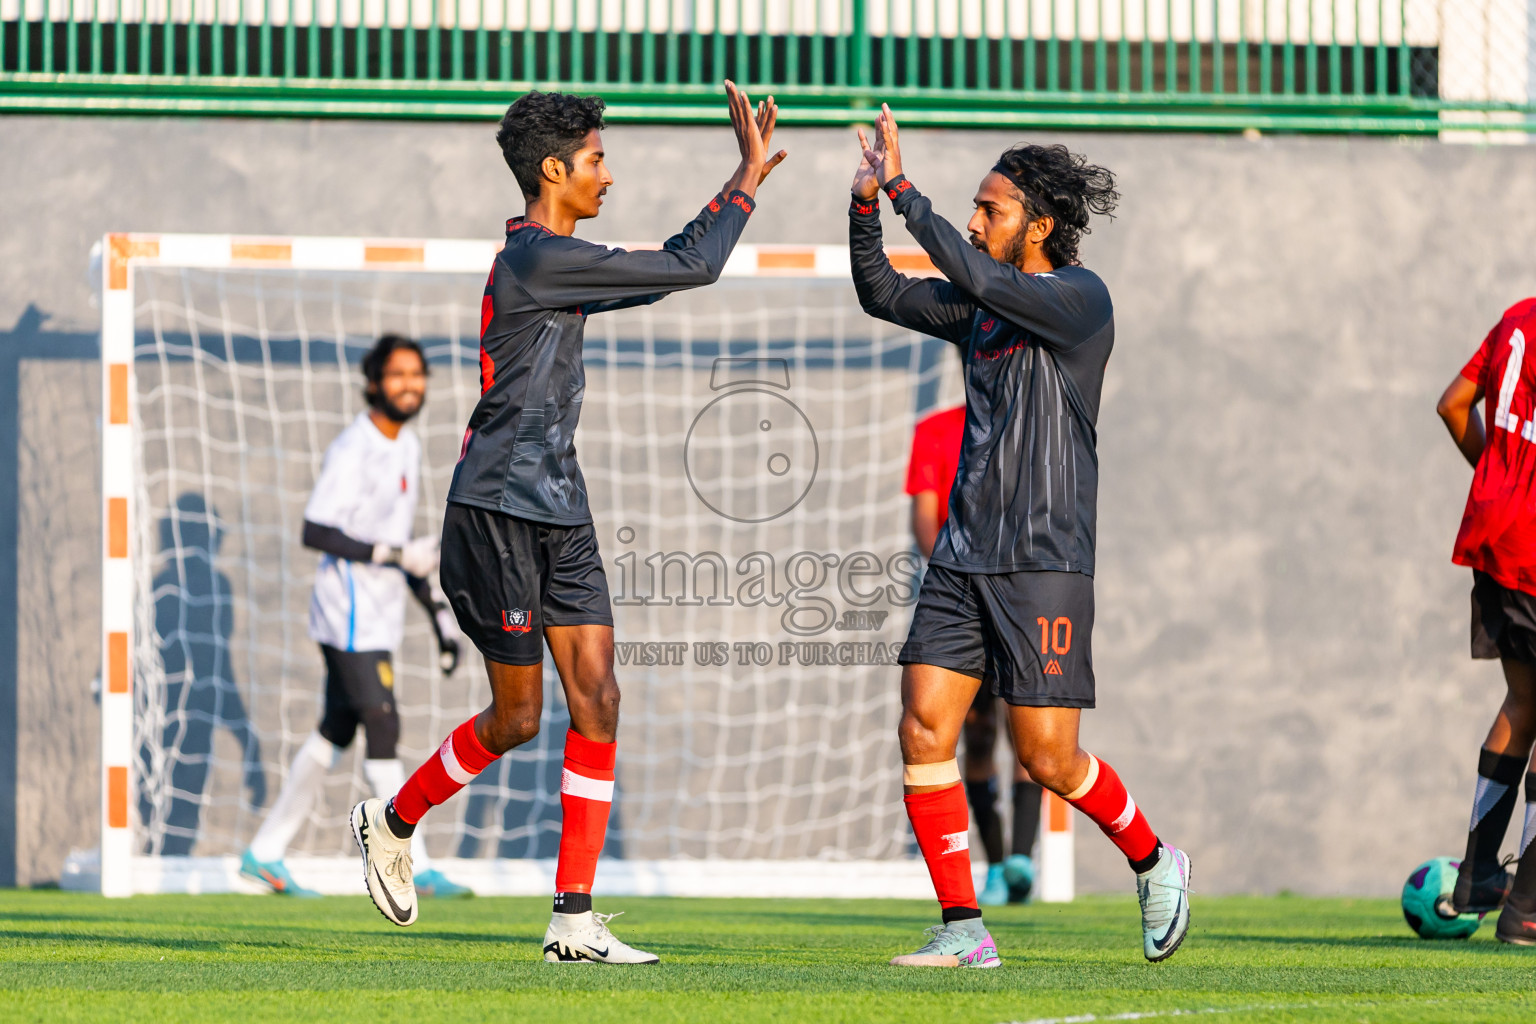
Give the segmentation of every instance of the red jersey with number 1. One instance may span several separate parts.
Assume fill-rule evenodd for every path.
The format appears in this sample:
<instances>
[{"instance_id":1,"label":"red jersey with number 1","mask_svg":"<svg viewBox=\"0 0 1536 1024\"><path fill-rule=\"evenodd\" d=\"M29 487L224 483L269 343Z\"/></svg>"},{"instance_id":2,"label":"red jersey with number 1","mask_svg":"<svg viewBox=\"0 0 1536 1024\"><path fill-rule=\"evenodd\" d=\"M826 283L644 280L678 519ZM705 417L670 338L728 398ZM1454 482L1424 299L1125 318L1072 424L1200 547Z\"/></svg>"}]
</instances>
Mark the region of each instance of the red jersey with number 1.
<instances>
[{"instance_id":1,"label":"red jersey with number 1","mask_svg":"<svg viewBox=\"0 0 1536 1024\"><path fill-rule=\"evenodd\" d=\"M1475 471L1453 557L1454 562L1485 572L1503 586L1536 595L1536 349L1536 300L1522 300L1507 311L1462 371L1462 376L1482 387L1488 440Z\"/></svg>"}]
</instances>

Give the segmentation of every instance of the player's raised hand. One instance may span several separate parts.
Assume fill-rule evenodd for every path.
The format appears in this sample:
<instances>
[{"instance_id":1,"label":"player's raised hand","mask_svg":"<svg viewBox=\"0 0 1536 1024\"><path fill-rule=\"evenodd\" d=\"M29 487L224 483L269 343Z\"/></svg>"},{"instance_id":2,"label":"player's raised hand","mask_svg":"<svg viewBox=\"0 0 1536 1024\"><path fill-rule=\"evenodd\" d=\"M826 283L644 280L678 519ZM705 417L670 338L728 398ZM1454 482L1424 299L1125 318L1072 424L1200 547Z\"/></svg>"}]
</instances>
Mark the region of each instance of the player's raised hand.
<instances>
[{"instance_id":1,"label":"player's raised hand","mask_svg":"<svg viewBox=\"0 0 1536 1024\"><path fill-rule=\"evenodd\" d=\"M882 103L882 114L877 116L875 127L876 143L874 147L869 146L861 130L860 137L864 145L866 161L874 168L878 183L882 187L888 182L902 174L897 124L889 105Z\"/></svg>"},{"instance_id":2,"label":"player's raised hand","mask_svg":"<svg viewBox=\"0 0 1536 1024\"><path fill-rule=\"evenodd\" d=\"M860 199L869 200L875 198L879 190L875 169L876 163L871 162L870 157L872 150L863 128L859 128L857 132L861 150L861 159L851 186L851 192Z\"/></svg>"},{"instance_id":3,"label":"player's raised hand","mask_svg":"<svg viewBox=\"0 0 1536 1024\"><path fill-rule=\"evenodd\" d=\"M778 115L778 108L774 97L770 95L766 101L760 101L757 108L756 124L762 139L765 152L769 150ZM787 150L780 149L766 161L759 180L759 185L787 156Z\"/></svg>"},{"instance_id":4,"label":"player's raised hand","mask_svg":"<svg viewBox=\"0 0 1536 1024\"><path fill-rule=\"evenodd\" d=\"M733 129L736 135L741 156L741 162L726 187L726 191L739 190L754 197L756 188L767 175L784 157L784 153L777 154L770 161L767 155L767 145L747 94L728 79L725 86ZM770 134L777 115L776 104L770 111L765 104L762 115Z\"/></svg>"}]
</instances>

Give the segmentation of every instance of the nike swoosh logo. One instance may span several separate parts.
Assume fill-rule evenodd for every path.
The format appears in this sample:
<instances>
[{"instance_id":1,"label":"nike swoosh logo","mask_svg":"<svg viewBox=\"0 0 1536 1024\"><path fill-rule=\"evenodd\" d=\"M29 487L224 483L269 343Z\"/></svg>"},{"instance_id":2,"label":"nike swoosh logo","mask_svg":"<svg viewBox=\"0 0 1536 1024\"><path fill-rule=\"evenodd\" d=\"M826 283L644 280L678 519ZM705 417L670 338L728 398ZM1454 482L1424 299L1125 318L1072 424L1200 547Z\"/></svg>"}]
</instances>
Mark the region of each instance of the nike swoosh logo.
<instances>
[{"instance_id":1,"label":"nike swoosh logo","mask_svg":"<svg viewBox=\"0 0 1536 1024\"><path fill-rule=\"evenodd\" d=\"M560 942L553 942L544 947L544 953L553 951L563 959L568 958L574 960L595 960L599 957L606 958L608 954L608 948L600 950L569 945L562 948Z\"/></svg>"},{"instance_id":2,"label":"nike swoosh logo","mask_svg":"<svg viewBox=\"0 0 1536 1024\"><path fill-rule=\"evenodd\" d=\"M402 919L409 917L408 913L400 908L398 904L394 901L390 892L379 873L377 867L374 867L374 875L390 907L397 918Z\"/></svg>"},{"instance_id":3,"label":"nike swoosh logo","mask_svg":"<svg viewBox=\"0 0 1536 1024\"><path fill-rule=\"evenodd\" d=\"M1177 925L1179 916L1182 910L1185 897L1184 893L1180 892L1171 922L1161 939L1153 939L1153 945L1159 952L1166 948Z\"/></svg>"}]
</instances>

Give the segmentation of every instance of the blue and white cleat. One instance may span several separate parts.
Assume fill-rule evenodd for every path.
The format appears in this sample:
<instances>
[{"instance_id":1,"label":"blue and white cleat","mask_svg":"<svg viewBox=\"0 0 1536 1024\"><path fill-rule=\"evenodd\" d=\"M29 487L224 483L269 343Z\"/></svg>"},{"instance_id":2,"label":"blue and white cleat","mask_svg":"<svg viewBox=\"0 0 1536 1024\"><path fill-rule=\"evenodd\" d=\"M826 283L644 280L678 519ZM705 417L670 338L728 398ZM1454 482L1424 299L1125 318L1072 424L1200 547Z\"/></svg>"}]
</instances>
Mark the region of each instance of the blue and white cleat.
<instances>
[{"instance_id":1,"label":"blue and white cleat","mask_svg":"<svg viewBox=\"0 0 1536 1024\"><path fill-rule=\"evenodd\" d=\"M997 906L1006 905L1009 901L1009 888L1005 878L1004 865L1000 863L989 865L985 884L977 896L978 906Z\"/></svg>"},{"instance_id":2,"label":"blue and white cleat","mask_svg":"<svg viewBox=\"0 0 1536 1024\"><path fill-rule=\"evenodd\" d=\"M282 860L267 862L258 861L248 848L243 854L239 874L267 887L276 894L302 898L320 897L320 893L300 886L292 877Z\"/></svg>"},{"instance_id":3,"label":"blue and white cleat","mask_svg":"<svg viewBox=\"0 0 1536 1024\"><path fill-rule=\"evenodd\" d=\"M1008 857L1003 863L1003 875L1008 888L1008 903L1028 903L1031 897L1035 878L1033 862L1029 855L1015 854Z\"/></svg>"},{"instance_id":4,"label":"blue and white cleat","mask_svg":"<svg viewBox=\"0 0 1536 1024\"><path fill-rule=\"evenodd\" d=\"M452 882L437 868L430 868L414 876L414 887L418 897L443 899L454 898L468 898L474 895L473 891L468 887Z\"/></svg>"},{"instance_id":5,"label":"blue and white cleat","mask_svg":"<svg viewBox=\"0 0 1536 1024\"><path fill-rule=\"evenodd\" d=\"M993 968L1001 965L994 941L980 917L927 928L929 942L915 952L895 957L889 963L895 966Z\"/></svg>"},{"instance_id":6,"label":"blue and white cleat","mask_svg":"<svg viewBox=\"0 0 1536 1024\"><path fill-rule=\"evenodd\" d=\"M1141 908L1145 958L1152 962L1159 962L1170 957L1177 951L1188 932L1190 917L1188 897L1191 866L1188 854L1168 844L1162 844L1160 861L1146 872L1137 874L1137 891Z\"/></svg>"}]
</instances>

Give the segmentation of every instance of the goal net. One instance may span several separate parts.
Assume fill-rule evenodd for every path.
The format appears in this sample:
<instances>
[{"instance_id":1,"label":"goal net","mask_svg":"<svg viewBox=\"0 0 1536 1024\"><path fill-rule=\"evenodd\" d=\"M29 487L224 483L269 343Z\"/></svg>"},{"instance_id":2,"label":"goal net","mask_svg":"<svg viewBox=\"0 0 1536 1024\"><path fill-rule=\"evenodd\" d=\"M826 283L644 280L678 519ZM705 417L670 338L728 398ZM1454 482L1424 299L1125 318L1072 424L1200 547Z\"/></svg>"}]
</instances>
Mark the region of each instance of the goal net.
<instances>
[{"instance_id":1,"label":"goal net","mask_svg":"<svg viewBox=\"0 0 1536 1024\"><path fill-rule=\"evenodd\" d=\"M895 727L899 711L896 658L920 577L903 486L913 422L928 410L960 401L958 361L946 345L864 316L849 284L846 248L740 247L720 283L648 307L593 317L586 332L587 389L577 443L615 604L617 671L624 694L615 803L598 890L608 892L929 894L903 814ZM431 371L427 403L413 426L424 444L418 534L437 532L465 424L479 396L478 306L494 243L112 235L103 242L104 487L103 892L238 889L235 866L320 713L324 669L306 619L317 555L299 544L304 507L328 444L363 407L359 358L381 332L420 339ZM547 892L558 842L560 765L567 715L557 678L547 662L541 732L424 820L427 847L452 875L483 892ZM453 727L486 704L485 675L473 650L451 677L438 670L428 619L412 607L394 669L403 761L414 769ZM299 881L325 891L358 892L346 808L368 793L356 743L288 858ZM921 272L922 253L893 252L893 258Z\"/></svg>"}]
</instances>

